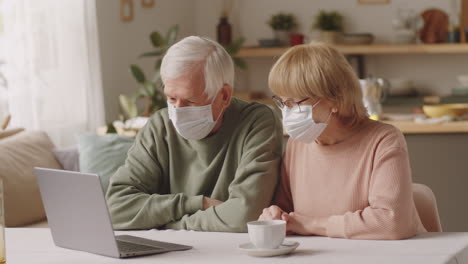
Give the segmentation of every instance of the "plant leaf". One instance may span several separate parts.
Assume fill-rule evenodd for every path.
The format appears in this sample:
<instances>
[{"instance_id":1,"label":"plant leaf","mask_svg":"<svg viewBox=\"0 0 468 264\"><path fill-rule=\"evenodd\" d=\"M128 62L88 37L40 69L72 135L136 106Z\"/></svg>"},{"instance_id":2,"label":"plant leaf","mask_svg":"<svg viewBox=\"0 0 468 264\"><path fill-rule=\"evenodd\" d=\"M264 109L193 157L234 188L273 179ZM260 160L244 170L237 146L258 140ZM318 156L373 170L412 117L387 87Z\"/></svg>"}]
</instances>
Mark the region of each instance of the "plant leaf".
<instances>
[{"instance_id":1,"label":"plant leaf","mask_svg":"<svg viewBox=\"0 0 468 264\"><path fill-rule=\"evenodd\" d=\"M149 81L146 81L143 86L144 86L145 90L147 91L148 97L153 97L155 93L156 90L155 87L154 83Z\"/></svg>"},{"instance_id":2,"label":"plant leaf","mask_svg":"<svg viewBox=\"0 0 468 264\"><path fill-rule=\"evenodd\" d=\"M238 52L242 46L245 41L245 38L242 37L237 39L229 45L225 46L224 47L228 54L232 56L230 57L234 57Z\"/></svg>"},{"instance_id":3,"label":"plant leaf","mask_svg":"<svg viewBox=\"0 0 468 264\"><path fill-rule=\"evenodd\" d=\"M166 52L163 50L157 50L159 51L148 52L144 53L139 56L139 58L146 57L155 57L163 55Z\"/></svg>"},{"instance_id":4,"label":"plant leaf","mask_svg":"<svg viewBox=\"0 0 468 264\"><path fill-rule=\"evenodd\" d=\"M143 97L148 97L148 95L146 89L143 87L141 87L137 90L136 95L136 99L145 98Z\"/></svg>"},{"instance_id":5,"label":"plant leaf","mask_svg":"<svg viewBox=\"0 0 468 264\"><path fill-rule=\"evenodd\" d=\"M167 46L170 46L175 43L178 33L179 29L179 25L177 23L170 28L166 34L166 42Z\"/></svg>"},{"instance_id":6,"label":"plant leaf","mask_svg":"<svg viewBox=\"0 0 468 264\"><path fill-rule=\"evenodd\" d=\"M236 40L231 44L233 52L233 55L237 54L237 53L240 49L245 41L245 38L242 37Z\"/></svg>"},{"instance_id":7,"label":"plant leaf","mask_svg":"<svg viewBox=\"0 0 468 264\"><path fill-rule=\"evenodd\" d=\"M120 105L123 111L128 118L130 118L130 119L138 116L137 108L136 103L127 96L125 95L119 95L119 99Z\"/></svg>"},{"instance_id":8,"label":"plant leaf","mask_svg":"<svg viewBox=\"0 0 468 264\"><path fill-rule=\"evenodd\" d=\"M233 59L235 66L239 67L239 68L244 70L247 69L247 64L243 59L235 57L234 59L233 57Z\"/></svg>"},{"instance_id":9,"label":"plant leaf","mask_svg":"<svg viewBox=\"0 0 468 264\"><path fill-rule=\"evenodd\" d=\"M146 80L146 78L143 72L140 67L134 64L130 65L130 70L133 76L137 81L139 83L143 84Z\"/></svg>"},{"instance_id":10,"label":"plant leaf","mask_svg":"<svg viewBox=\"0 0 468 264\"><path fill-rule=\"evenodd\" d=\"M166 42L160 33L156 31L155 31L151 33L150 38L152 43L154 47L158 48L162 47L166 45Z\"/></svg>"},{"instance_id":11,"label":"plant leaf","mask_svg":"<svg viewBox=\"0 0 468 264\"><path fill-rule=\"evenodd\" d=\"M160 58L156 60L155 65L155 69L158 73L160 70L162 62L162 58Z\"/></svg>"},{"instance_id":12,"label":"plant leaf","mask_svg":"<svg viewBox=\"0 0 468 264\"><path fill-rule=\"evenodd\" d=\"M112 122L111 122L107 124L107 129L106 134L117 134L117 131Z\"/></svg>"}]
</instances>

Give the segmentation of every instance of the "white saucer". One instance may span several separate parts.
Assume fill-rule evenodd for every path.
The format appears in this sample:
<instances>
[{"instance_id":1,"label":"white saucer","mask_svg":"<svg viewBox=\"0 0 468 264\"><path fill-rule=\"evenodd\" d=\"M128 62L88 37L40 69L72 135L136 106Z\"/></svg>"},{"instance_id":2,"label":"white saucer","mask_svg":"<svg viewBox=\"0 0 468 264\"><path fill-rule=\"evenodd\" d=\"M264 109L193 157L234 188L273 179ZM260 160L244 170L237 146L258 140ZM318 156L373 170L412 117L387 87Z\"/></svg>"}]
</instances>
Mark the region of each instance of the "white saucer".
<instances>
[{"instance_id":1,"label":"white saucer","mask_svg":"<svg viewBox=\"0 0 468 264\"><path fill-rule=\"evenodd\" d=\"M243 251L247 252L248 255L259 257L266 257L277 256L291 253L293 251L299 246L299 243L294 241L284 241L282 245L279 247L275 249L261 249L257 248L251 243L246 243L239 245L239 249Z\"/></svg>"}]
</instances>

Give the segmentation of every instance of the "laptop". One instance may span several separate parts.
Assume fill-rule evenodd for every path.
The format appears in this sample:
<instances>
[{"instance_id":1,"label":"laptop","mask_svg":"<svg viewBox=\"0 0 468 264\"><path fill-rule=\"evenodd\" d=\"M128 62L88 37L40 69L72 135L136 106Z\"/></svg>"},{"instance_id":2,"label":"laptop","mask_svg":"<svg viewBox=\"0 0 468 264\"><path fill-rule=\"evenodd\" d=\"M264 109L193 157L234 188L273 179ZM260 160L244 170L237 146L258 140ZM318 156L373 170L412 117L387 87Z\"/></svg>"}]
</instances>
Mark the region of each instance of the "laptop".
<instances>
[{"instance_id":1,"label":"laptop","mask_svg":"<svg viewBox=\"0 0 468 264\"><path fill-rule=\"evenodd\" d=\"M69 171L39 168L35 168L35 172L38 182L43 202L54 242L56 246L98 254L111 257L122 258L155 254L172 251L191 250L191 246L168 243L127 235L115 236L100 180L99 175Z\"/></svg>"}]
</instances>

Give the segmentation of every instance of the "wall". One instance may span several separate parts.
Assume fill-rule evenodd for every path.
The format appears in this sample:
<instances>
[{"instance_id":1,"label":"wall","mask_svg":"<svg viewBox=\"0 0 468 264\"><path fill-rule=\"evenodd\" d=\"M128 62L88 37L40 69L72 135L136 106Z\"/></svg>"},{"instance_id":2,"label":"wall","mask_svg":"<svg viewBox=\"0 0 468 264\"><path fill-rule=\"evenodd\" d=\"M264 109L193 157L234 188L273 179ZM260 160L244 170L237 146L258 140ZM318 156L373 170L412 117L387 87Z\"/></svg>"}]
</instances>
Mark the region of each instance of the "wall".
<instances>
[{"instance_id":1,"label":"wall","mask_svg":"<svg viewBox=\"0 0 468 264\"><path fill-rule=\"evenodd\" d=\"M3 37L4 39L3 19L2 12L0 12L0 122L4 121L9 111L8 108L7 95L7 91L5 85L4 76L2 72L3 68L4 58L5 53L4 42ZM0 8L2 8L2 6L3 0L0 0Z\"/></svg>"},{"instance_id":2,"label":"wall","mask_svg":"<svg viewBox=\"0 0 468 264\"><path fill-rule=\"evenodd\" d=\"M135 63L143 67L145 73L149 74L153 66L153 60L149 59L136 59L141 53L153 50L148 36L152 31L157 30L164 33L169 27L175 24L179 24L180 28L179 38L194 33L193 21L195 20L195 2L187 0L156 0L155 7L146 9L140 6L140 1L134 1L134 20L126 23L119 20L120 1L114 0L97 0L97 11L103 86L105 105L106 121L110 122L118 118L120 112L119 108L118 99L119 94L132 94L138 87L128 70L129 65Z\"/></svg>"},{"instance_id":3,"label":"wall","mask_svg":"<svg viewBox=\"0 0 468 264\"><path fill-rule=\"evenodd\" d=\"M118 94L129 94L136 89L137 85L128 71L128 65L135 63L141 64L148 73L151 68L152 59L137 59L138 55L152 48L147 36L154 30L164 31L172 25L178 23L181 29L180 37L195 34L216 39L216 25L224 5L231 5L230 21L233 26L234 38L242 36L247 39L246 45L256 45L259 38L271 38L273 34L266 22L271 15L281 11L294 13L300 25L298 31L304 33L308 40L317 38L317 32L309 30L314 16L320 9L340 11L345 17L345 32L372 32L376 37L376 42L392 42L392 33L391 20L395 17L398 8L410 8L418 13L430 7L438 7L452 14L452 0L424 0L416 1L392 0L390 4L382 5L359 5L356 0L347 1L337 0L320 1L298 0L234 0L230 1L212 0L157 0L154 8L146 9L140 8L139 1L135 1L135 19L129 23L119 22L119 1L109 0L98 0L97 4L106 117L107 122L117 119L119 111ZM458 86L455 76L468 73L468 55L380 55L366 56L366 67L369 74L390 78L407 78L413 80L417 88L423 92L443 95L450 94L452 88ZM235 90L240 91L268 91L267 80L269 70L275 60L274 58L247 59L250 68L246 71L237 73Z\"/></svg>"},{"instance_id":4,"label":"wall","mask_svg":"<svg viewBox=\"0 0 468 264\"><path fill-rule=\"evenodd\" d=\"M376 36L376 42L391 42L393 33L391 22L396 15L398 8L410 8L419 13L428 8L436 7L444 10L449 14L453 13L453 6L457 6L457 0L423 0L417 1L391 0L390 4L380 5L359 5L357 0L346 1L340 0L317 1L303 0L234 0L232 6L231 19L234 25L236 36L243 35L247 40L246 45L256 45L259 38L271 38L273 34L266 22L272 14L282 11L293 13L296 17L300 25L298 31L305 34L308 40L317 38L317 32L311 32L312 17L321 9L330 10L337 10L345 16L345 32L353 33L362 32L370 32ZM369 74L390 78L407 78L413 80L417 88L424 92L443 95L450 94L452 88L457 86L456 76L462 74L468 74L468 55L456 55L375 55L366 57L366 67ZM248 59L249 69L242 80L238 80L237 90L259 90L268 91L267 82L268 71L274 60L270 58L261 58L257 59ZM215 28L222 4L217 0L198 0L196 23L196 33L215 38Z\"/></svg>"}]
</instances>

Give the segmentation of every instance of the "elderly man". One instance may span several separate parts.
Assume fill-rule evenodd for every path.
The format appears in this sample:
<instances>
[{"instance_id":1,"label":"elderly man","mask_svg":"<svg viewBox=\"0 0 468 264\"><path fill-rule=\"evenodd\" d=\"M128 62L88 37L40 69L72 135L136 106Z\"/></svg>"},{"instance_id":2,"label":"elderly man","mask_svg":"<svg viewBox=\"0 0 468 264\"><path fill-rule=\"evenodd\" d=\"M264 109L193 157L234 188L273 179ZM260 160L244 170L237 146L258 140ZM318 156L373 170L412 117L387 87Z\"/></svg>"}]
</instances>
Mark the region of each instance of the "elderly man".
<instances>
[{"instance_id":1,"label":"elderly man","mask_svg":"<svg viewBox=\"0 0 468 264\"><path fill-rule=\"evenodd\" d=\"M204 38L192 36L182 40L171 47L162 61L161 74L165 86L164 91L168 101L168 108L156 112L139 134L133 147L129 150L126 162L111 178L109 188L106 196L115 229L142 229L159 228L233 232L246 232L246 222L257 218L261 211L270 204L279 176L279 168L282 149L282 137L280 121L269 107L255 103L248 103L232 97L234 78L234 66L231 58L224 48L215 42Z\"/></svg>"}]
</instances>

